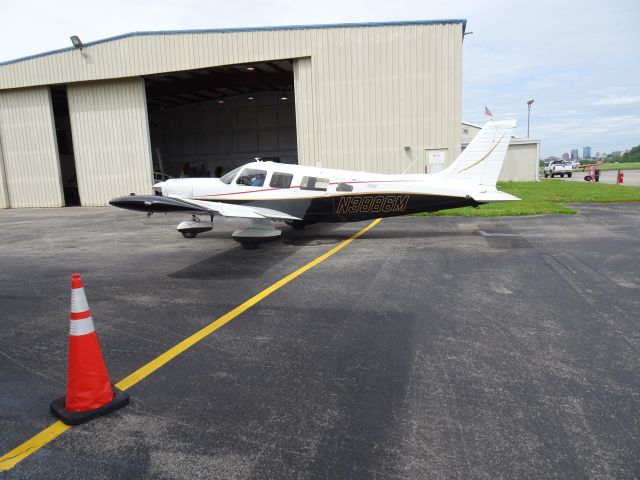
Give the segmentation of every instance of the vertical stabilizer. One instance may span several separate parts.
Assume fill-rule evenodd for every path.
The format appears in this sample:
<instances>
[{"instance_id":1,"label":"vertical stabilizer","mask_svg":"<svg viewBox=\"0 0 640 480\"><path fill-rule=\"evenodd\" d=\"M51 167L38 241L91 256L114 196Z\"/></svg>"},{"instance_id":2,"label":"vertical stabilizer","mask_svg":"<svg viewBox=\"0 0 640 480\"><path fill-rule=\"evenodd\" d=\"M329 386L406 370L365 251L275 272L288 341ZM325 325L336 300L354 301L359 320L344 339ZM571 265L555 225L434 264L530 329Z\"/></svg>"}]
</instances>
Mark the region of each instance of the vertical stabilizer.
<instances>
[{"instance_id":1,"label":"vertical stabilizer","mask_svg":"<svg viewBox=\"0 0 640 480\"><path fill-rule=\"evenodd\" d=\"M488 121L467 147L459 156L452 165L443 172L449 179L466 181L480 185L495 186L502 167L511 138L512 132L516 125L516 120L505 120L503 121Z\"/></svg>"}]
</instances>

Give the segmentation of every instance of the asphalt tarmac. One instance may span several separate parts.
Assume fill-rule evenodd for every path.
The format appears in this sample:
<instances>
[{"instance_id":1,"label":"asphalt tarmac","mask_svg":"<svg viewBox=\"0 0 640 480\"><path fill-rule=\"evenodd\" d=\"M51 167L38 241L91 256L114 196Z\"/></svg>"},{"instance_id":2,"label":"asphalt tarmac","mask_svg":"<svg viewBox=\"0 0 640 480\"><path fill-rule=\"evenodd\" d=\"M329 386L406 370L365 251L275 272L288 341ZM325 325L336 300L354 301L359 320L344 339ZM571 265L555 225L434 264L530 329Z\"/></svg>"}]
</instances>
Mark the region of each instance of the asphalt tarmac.
<instances>
[{"instance_id":1,"label":"asphalt tarmac","mask_svg":"<svg viewBox=\"0 0 640 480\"><path fill-rule=\"evenodd\" d=\"M207 478L212 479L362 479L639 478L640 468L640 204L575 206L579 215L490 219L425 217L385 219L361 237L268 296L130 388L131 405L117 412L69 430L0 475L7 479ZM110 375L114 383L290 273L322 255L368 224L316 225L299 232L286 228L283 238L248 252L229 238L240 222L220 220L212 232L187 241L174 230L179 218L141 215L111 208L0 210L0 457L53 423L48 403L64 394L71 273L80 271Z\"/></svg>"}]
</instances>

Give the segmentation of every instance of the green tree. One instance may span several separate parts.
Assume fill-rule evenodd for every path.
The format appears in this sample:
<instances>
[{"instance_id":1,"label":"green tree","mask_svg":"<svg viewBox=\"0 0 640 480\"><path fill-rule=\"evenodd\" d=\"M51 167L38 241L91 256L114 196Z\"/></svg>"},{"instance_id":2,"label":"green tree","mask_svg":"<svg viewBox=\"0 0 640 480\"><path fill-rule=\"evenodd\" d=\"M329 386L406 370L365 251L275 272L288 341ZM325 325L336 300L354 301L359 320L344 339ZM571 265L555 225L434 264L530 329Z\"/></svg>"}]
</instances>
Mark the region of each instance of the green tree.
<instances>
[{"instance_id":1,"label":"green tree","mask_svg":"<svg viewBox=\"0 0 640 480\"><path fill-rule=\"evenodd\" d=\"M639 145L632 148L626 153L619 157L618 157L617 161L621 163L640 162L640 145Z\"/></svg>"}]
</instances>

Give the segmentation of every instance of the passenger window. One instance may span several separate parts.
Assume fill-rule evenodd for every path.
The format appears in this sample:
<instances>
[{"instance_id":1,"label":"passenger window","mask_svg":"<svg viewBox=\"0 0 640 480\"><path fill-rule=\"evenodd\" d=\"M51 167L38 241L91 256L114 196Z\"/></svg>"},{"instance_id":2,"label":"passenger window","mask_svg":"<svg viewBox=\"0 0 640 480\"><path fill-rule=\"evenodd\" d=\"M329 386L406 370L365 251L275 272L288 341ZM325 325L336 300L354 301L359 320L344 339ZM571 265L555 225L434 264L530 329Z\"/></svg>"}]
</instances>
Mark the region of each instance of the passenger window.
<instances>
[{"instance_id":1,"label":"passenger window","mask_svg":"<svg viewBox=\"0 0 640 480\"><path fill-rule=\"evenodd\" d=\"M267 172L263 170L254 169L250 168L245 168L242 172L236 181L237 184L249 186L263 186Z\"/></svg>"},{"instance_id":2,"label":"passenger window","mask_svg":"<svg viewBox=\"0 0 640 480\"><path fill-rule=\"evenodd\" d=\"M349 184L345 183L339 183L336 189L337 192L352 192L353 190L353 186Z\"/></svg>"},{"instance_id":3,"label":"passenger window","mask_svg":"<svg viewBox=\"0 0 640 480\"><path fill-rule=\"evenodd\" d=\"M271 179L270 183L270 187L277 188L289 188L291 184L293 176L292 174L276 172L274 172Z\"/></svg>"},{"instance_id":4,"label":"passenger window","mask_svg":"<svg viewBox=\"0 0 640 480\"><path fill-rule=\"evenodd\" d=\"M329 185L329 179L320 178L316 177L303 177L300 188L303 190L326 191Z\"/></svg>"}]
</instances>

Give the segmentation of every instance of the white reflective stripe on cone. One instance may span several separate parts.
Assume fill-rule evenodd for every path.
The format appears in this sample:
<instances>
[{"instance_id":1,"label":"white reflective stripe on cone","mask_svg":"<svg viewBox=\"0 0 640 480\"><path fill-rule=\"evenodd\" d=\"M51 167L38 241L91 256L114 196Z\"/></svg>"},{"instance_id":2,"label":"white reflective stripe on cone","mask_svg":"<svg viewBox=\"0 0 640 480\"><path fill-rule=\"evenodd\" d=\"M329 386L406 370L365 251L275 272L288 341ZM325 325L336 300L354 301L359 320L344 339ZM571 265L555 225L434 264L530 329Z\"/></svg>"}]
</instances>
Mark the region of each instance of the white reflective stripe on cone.
<instances>
[{"instance_id":1,"label":"white reflective stripe on cone","mask_svg":"<svg viewBox=\"0 0 640 480\"><path fill-rule=\"evenodd\" d=\"M71 312L76 312L74 313L83 312L89 310L89 308L84 290L83 288L78 288L76 289L72 289L71 300Z\"/></svg>"},{"instance_id":2,"label":"white reflective stripe on cone","mask_svg":"<svg viewBox=\"0 0 640 480\"><path fill-rule=\"evenodd\" d=\"M84 319L78 320L70 320L70 336L81 336L95 331L95 330L91 315L90 317Z\"/></svg>"}]
</instances>

